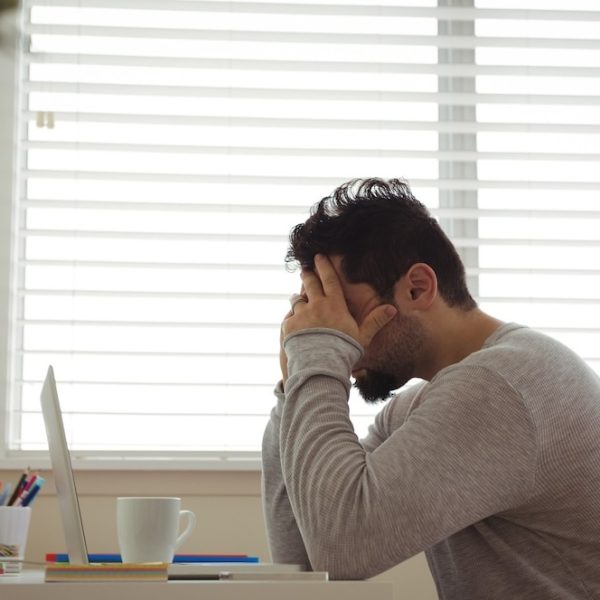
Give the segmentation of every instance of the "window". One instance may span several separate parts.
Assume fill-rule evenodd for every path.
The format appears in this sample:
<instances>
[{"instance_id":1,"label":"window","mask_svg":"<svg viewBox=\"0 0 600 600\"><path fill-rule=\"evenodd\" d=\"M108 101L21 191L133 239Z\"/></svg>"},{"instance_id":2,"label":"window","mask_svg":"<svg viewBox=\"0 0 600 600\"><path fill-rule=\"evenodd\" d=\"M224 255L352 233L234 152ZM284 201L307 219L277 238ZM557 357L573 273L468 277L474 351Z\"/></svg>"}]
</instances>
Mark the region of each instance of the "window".
<instances>
[{"instance_id":1,"label":"window","mask_svg":"<svg viewBox=\"0 0 600 600\"><path fill-rule=\"evenodd\" d=\"M17 224L12 264L14 291L12 298L6 456L27 456L45 449L45 438L37 397L48 363L55 366L71 446L79 456L150 456L256 460L278 373L278 328L298 279L283 267L288 229L306 218L309 207L343 181L360 176L405 177L451 235L467 264L470 286L485 311L537 327L566 342L598 368L600 347L598 196L600 41L597 30L600 13L592 2L468 0L306 3L180 0L26 0L23 11L23 43L19 88L19 169L12 217ZM363 435L374 411L353 395L350 405L358 433Z\"/></svg>"}]
</instances>

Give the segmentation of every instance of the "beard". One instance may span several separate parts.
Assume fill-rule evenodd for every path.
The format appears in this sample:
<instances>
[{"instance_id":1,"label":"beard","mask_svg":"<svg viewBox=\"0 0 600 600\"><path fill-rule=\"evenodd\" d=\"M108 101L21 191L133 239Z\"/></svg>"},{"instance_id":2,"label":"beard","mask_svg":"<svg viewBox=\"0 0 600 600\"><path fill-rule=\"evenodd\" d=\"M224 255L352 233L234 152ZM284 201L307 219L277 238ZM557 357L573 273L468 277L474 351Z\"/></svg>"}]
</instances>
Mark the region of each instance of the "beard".
<instances>
[{"instance_id":1,"label":"beard","mask_svg":"<svg viewBox=\"0 0 600 600\"><path fill-rule=\"evenodd\" d=\"M395 318L376 335L366 350L364 360L369 365L365 367L365 374L355 379L354 386L367 403L373 404L387 400L393 392L403 386L415 376L415 370L416 357L424 345L425 334L423 326L416 318L404 316L398 313Z\"/></svg>"},{"instance_id":2,"label":"beard","mask_svg":"<svg viewBox=\"0 0 600 600\"><path fill-rule=\"evenodd\" d=\"M393 375L386 373L377 371L367 370L365 375L357 378L353 384L367 404L374 404L385 401L392 395L392 391L397 389L404 384L398 383L396 379Z\"/></svg>"}]
</instances>

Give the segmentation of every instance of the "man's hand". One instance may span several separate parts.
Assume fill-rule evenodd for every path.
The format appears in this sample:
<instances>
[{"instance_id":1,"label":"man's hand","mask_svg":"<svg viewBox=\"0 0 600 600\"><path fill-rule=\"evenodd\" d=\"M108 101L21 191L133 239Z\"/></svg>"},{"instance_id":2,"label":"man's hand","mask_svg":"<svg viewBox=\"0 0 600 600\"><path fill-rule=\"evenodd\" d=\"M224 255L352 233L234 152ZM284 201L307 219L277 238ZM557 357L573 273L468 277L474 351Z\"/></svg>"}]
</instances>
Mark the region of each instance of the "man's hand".
<instances>
[{"instance_id":1,"label":"man's hand","mask_svg":"<svg viewBox=\"0 0 600 600\"><path fill-rule=\"evenodd\" d=\"M295 303L291 312L286 317L282 326L283 337L298 331L313 328L329 328L337 330L350 336L366 348L378 331L388 323L395 315L397 310L394 306L387 304L377 306L358 324L349 311L338 275L329 259L323 255L315 255L315 271L303 270L301 275L304 294L306 301L299 301Z\"/></svg>"}]
</instances>

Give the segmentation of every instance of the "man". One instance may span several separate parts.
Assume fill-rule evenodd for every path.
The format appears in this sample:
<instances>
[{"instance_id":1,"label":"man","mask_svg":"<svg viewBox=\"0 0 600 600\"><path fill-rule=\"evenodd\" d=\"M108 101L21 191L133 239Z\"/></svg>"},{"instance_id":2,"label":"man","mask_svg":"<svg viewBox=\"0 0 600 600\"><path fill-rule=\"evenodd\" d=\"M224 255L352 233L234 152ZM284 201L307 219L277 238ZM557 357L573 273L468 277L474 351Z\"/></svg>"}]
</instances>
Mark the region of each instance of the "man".
<instances>
[{"instance_id":1,"label":"man","mask_svg":"<svg viewBox=\"0 0 600 600\"><path fill-rule=\"evenodd\" d=\"M293 229L288 257L302 265L302 287L282 325L282 381L276 390L277 402L263 440L263 484L264 506L273 560L328 571L333 579L369 578L420 552L425 551L441 599L600 599L600 380L577 355L556 341L520 325L503 323L481 311L467 291L463 266L451 242L402 181L372 179L348 183L320 202L306 222ZM414 377L425 380L393 396L377 416L365 440L358 441L349 419L347 402L351 376L366 401L384 399Z\"/></svg>"}]
</instances>

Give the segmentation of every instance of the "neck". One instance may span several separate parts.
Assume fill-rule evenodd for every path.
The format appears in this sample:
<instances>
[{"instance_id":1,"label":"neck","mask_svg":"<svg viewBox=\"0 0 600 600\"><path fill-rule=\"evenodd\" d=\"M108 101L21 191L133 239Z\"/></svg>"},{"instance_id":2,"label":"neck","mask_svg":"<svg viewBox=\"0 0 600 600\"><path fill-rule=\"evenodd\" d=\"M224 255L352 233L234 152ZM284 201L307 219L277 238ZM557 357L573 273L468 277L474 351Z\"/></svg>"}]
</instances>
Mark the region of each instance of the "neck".
<instances>
[{"instance_id":1,"label":"neck","mask_svg":"<svg viewBox=\"0 0 600 600\"><path fill-rule=\"evenodd\" d=\"M442 369L459 362L471 354L481 349L488 337L504 323L477 308L466 312L445 306L434 313L425 325L428 330L429 346L424 354L418 377L429 380Z\"/></svg>"}]
</instances>

